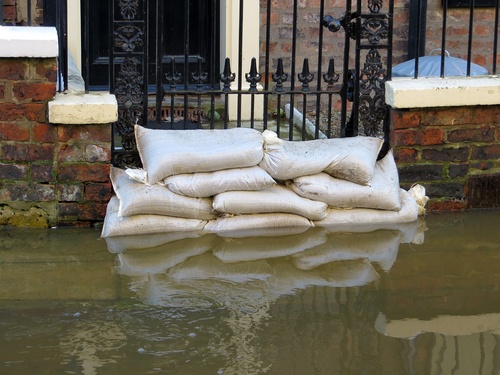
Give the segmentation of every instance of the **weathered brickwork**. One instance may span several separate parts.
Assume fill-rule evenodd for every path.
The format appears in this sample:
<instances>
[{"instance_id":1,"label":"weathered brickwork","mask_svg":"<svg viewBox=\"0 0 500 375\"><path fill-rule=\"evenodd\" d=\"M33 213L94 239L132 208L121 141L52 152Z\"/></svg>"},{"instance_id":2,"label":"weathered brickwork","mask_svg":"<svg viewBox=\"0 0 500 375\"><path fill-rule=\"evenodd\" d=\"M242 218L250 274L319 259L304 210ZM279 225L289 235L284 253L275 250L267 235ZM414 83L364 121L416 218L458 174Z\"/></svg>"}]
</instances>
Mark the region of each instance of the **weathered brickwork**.
<instances>
[{"instance_id":1,"label":"weathered brickwork","mask_svg":"<svg viewBox=\"0 0 500 375\"><path fill-rule=\"evenodd\" d=\"M54 98L56 90L56 71L57 67L55 59L0 59L0 225L33 226L75 225L82 226L89 226L104 219L107 202L111 196L112 188L109 180L111 131L109 125L55 125L47 123L47 112L48 102Z\"/></svg>"},{"instance_id":2,"label":"weathered brickwork","mask_svg":"<svg viewBox=\"0 0 500 375\"><path fill-rule=\"evenodd\" d=\"M500 106L476 106L474 107L460 107L402 110L392 110L391 119L391 142L394 148L402 185L407 188L414 183L419 183L425 186L428 194L431 199L428 205L429 210L462 209L470 206L468 185L470 176L497 176L500 172Z\"/></svg>"}]
</instances>

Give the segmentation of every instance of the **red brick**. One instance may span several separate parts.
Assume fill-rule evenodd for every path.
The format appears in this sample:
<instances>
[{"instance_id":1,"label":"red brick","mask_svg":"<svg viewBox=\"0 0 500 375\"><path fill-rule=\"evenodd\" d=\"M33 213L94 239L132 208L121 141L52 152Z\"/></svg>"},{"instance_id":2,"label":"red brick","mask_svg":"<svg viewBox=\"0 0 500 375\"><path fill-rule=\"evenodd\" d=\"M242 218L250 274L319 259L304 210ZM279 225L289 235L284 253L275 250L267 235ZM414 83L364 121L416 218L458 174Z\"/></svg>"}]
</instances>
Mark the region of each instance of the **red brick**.
<instances>
[{"instance_id":1,"label":"red brick","mask_svg":"<svg viewBox=\"0 0 500 375\"><path fill-rule=\"evenodd\" d=\"M110 164L93 164L64 164L59 166L58 171L58 180L61 181L88 182L109 182Z\"/></svg>"},{"instance_id":2,"label":"red brick","mask_svg":"<svg viewBox=\"0 0 500 375\"><path fill-rule=\"evenodd\" d=\"M4 83L0 83L0 100L4 100L5 98L5 85Z\"/></svg>"},{"instance_id":3,"label":"red brick","mask_svg":"<svg viewBox=\"0 0 500 375\"><path fill-rule=\"evenodd\" d=\"M0 180L21 180L26 178L28 169L26 165L20 164L6 164L0 163ZM1 198L4 202L6 199Z\"/></svg>"},{"instance_id":4,"label":"red brick","mask_svg":"<svg viewBox=\"0 0 500 375\"><path fill-rule=\"evenodd\" d=\"M52 58L46 59L39 59L34 61L36 74L35 79L43 79L55 83L57 82L57 64L56 60Z\"/></svg>"},{"instance_id":5,"label":"red brick","mask_svg":"<svg viewBox=\"0 0 500 375\"><path fill-rule=\"evenodd\" d=\"M26 161L28 157L29 149L29 145L26 143L10 143L8 144L2 144L0 147L0 154L3 160L14 161Z\"/></svg>"},{"instance_id":6,"label":"red brick","mask_svg":"<svg viewBox=\"0 0 500 375\"><path fill-rule=\"evenodd\" d=\"M41 122L46 122L46 104L42 103L26 103L22 104L6 103L0 103L0 121L10 121L26 119L30 121Z\"/></svg>"},{"instance_id":7,"label":"red brick","mask_svg":"<svg viewBox=\"0 0 500 375\"><path fill-rule=\"evenodd\" d=\"M460 107L452 107L448 108L441 108L437 110L422 111L422 125L457 125L470 124L472 120L471 110L466 108Z\"/></svg>"},{"instance_id":8,"label":"red brick","mask_svg":"<svg viewBox=\"0 0 500 375\"><path fill-rule=\"evenodd\" d=\"M56 135L57 131L55 127L52 125L44 123L38 123L32 125L33 138L31 139L35 142L48 143L48 142L53 143L56 139Z\"/></svg>"},{"instance_id":9,"label":"red brick","mask_svg":"<svg viewBox=\"0 0 500 375\"><path fill-rule=\"evenodd\" d=\"M39 144L35 143L29 145L29 150L27 158L28 161L54 161L54 156L55 144Z\"/></svg>"},{"instance_id":10,"label":"red brick","mask_svg":"<svg viewBox=\"0 0 500 375\"><path fill-rule=\"evenodd\" d=\"M58 154L57 159L59 163L71 163L84 161L84 155L83 157L84 152L81 145L73 144L72 145L68 144L65 144L61 146Z\"/></svg>"},{"instance_id":11,"label":"red brick","mask_svg":"<svg viewBox=\"0 0 500 375\"><path fill-rule=\"evenodd\" d=\"M417 161L418 157L418 150L410 148L398 148L394 149L394 155L396 162L401 163L413 163Z\"/></svg>"},{"instance_id":12,"label":"red brick","mask_svg":"<svg viewBox=\"0 0 500 375\"><path fill-rule=\"evenodd\" d=\"M472 124L500 124L500 106L482 106L476 108L473 115Z\"/></svg>"},{"instance_id":13,"label":"red brick","mask_svg":"<svg viewBox=\"0 0 500 375\"><path fill-rule=\"evenodd\" d=\"M414 128L419 127L421 118L419 111L392 111L391 121L393 129L397 129Z\"/></svg>"},{"instance_id":14,"label":"red brick","mask_svg":"<svg viewBox=\"0 0 500 375\"><path fill-rule=\"evenodd\" d=\"M438 128L424 128L426 129L422 129L419 133L419 141L420 145L436 145L444 143L444 134L442 130Z\"/></svg>"},{"instance_id":15,"label":"red brick","mask_svg":"<svg viewBox=\"0 0 500 375\"><path fill-rule=\"evenodd\" d=\"M25 101L29 100L38 101L45 101L54 98L56 91L56 83L47 83L25 82L18 82L13 85L13 94L16 99L20 101Z\"/></svg>"},{"instance_id":16,"label":"red brick","mask_svg":"<svg viewBox=\"0 0 500 375\"><path fill-rule=\"evenodd\" d=\"M30 136L29 131L29 127L27 124L13 123L0 123L0 139L6 141L28 141Z\"/></svg>"},{"instance_id":17,"label":"red brick","mask_svg":"<svg viewBox=\"0 0 500 375\"><path fill-rule=\"evenodd\" d=\"M416 145L418 144L417 139L417 134L415 130L396 130L392 132L391 133L392 142L393 146L409 146Z\"/></svg>"},{"instance_id":18,"label":"red brick","mask_svg":"<svg viewBox=\"0 0 500 375\"><path fill-rule=\"evenodd\" d=\"M23 80L27 75L27 67L26 63L22 60L16 59L0 59L0 79L13 80Z\"/></svg>"},{"instance_id":19,"label":"red brick","mask_svg":"<svg viewBox=\"0 0 500 375\"><path fill-rule=\"evenodd\" d=\"M469 128L463 128L454 130L449 132L447 138L449 142L493 142L495 139L495 128L491 126L484 126Z\"/></svg>"},{"instance_id":20,"label":"red brick","mask_svg":"<svg viewBox=\"0 0 500 375\"><path fill-rule=\"evenodd\" d=\"M33 181L44 182L50 182L54 180L53 175L53 165L51 164L33 164L31 167L31 180Z\"/></svg>"},{"instance_id":21,"label":"red brick","mask_svg":"<svg viewBox=\"0 0 500 375\"><path fill-rule=\"evenodd\" d=\"M467 207L465 202L460 200L442 201L436 201L432 199L427 203L426 208L429 211L446 211L463 210Z\"/></svg>"},{"instance_id":22,"label":"red brick","mask_svg":"<svg viewBox=\"0 0 500 375\"><path fill-rule=\"evenodd\" d=\"M85 200L91 202L89 201L102 202L108 202L113 194L112 187L111 183L98 183L96 184L88 184L85 188Z\"/></svg>"},{"instance_id":23,"label":"red brick","mask_svg":"<svg viewBox=\"0 0 500 375\"><path fill-rule=\"evenodd\" d=\"M478 146L474 146L472 149L472 153L471 158L474 160L481 160L488 159L499 160L500 158L500 144L489 144L491 145Z\"/></svg>"},{"instance_id":24,"label":"red brick","mask_svg":"<svg viewBox=\"0 0 500 375\"><path fill-rule=\"evenodd\" d=\"M71 140L77 140L105 142L111 142L111 125L76 125L74 126L62 126L58 127L58 140L63 142L67 142Z\"/></svg>"}]
</instances>

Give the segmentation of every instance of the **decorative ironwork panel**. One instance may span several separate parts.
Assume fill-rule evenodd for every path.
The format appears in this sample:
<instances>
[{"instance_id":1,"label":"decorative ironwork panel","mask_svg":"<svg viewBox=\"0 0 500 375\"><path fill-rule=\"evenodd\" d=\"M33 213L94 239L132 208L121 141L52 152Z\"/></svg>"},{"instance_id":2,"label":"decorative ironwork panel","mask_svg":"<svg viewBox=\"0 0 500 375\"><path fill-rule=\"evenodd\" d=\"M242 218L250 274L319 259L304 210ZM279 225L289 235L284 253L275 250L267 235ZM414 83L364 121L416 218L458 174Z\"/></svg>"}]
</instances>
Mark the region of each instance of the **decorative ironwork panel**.
<instances>
[{"instance_id":1,"label":"decorative ironwork panel","mask_svg":"<svg viewBox=\"0 0 500 375\"><path fill-rule=\"evenodd\" d=\"M134 133L134 124L144 124L147 113L147 107L145 103L147 96L147 87L144 83L147 79L146 43L147 21L143 7L145 1L133 0L113 0L111 13L112 41L112 49L110 54L111 88L116 97L118 105L118 120L115 125L119 138L115 142L115 148L119 149L123 152L115 152L113 156L113 164L121 167L138 165L137 151ZM118 140L121 147L116 147Z\"/></svg>"}]
</instances>

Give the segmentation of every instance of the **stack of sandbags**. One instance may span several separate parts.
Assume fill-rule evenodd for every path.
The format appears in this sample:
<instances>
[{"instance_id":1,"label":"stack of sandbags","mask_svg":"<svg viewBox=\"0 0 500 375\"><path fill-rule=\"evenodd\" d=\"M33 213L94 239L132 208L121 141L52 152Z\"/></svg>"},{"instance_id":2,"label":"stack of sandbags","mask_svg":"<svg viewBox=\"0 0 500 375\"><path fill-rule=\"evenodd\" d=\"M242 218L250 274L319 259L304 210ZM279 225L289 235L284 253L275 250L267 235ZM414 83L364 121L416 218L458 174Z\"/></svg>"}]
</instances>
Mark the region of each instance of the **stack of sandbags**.
<instances>
[{"instance_id":1,"label":"stack of sandbags","mask_svg":"<svg viewBox=\"0 0 500 375\"><path fill-rule=\"evenodd\" d=\"M139 153L144 169L138 170L111 168L111 178L116 195L110 202L103 230L103 237L167 232L202 231L233 237L299 233L313 226L333 226L341 224L396 223L417 220L418 208L415 199L399 187L398 172L391 151L382 160L376 161L383 141L373 137L362 137L300 141L287 141L279 139L275 133L267 130L262 133L253 129L238 128L225 130L154 130L136 126L135 133Z\"/></svg>"},{"instance_id":2,"label":"stack of sandbags","mask_svg":"<svg viewBox=\"0 0 500 375\"><path fill-rule=\"evenodd\" d=\"M135 133L138 150L145 170L139 170L111 168L111 179L115 194L109 203L103 229L102 236L107 237L168 232L202 231L207 223L220 214L213 207L212 195L228 190L262 189L275 183L273 179L257 165L263 158L263 136L257 130L240 128L228 130L189 130L185 131L167 130L154 130L136 126Z\"/></svg>"},{"instance_id":3,"label":"stack of sandbags","mask_svg":"<svg viewBox=\"0 0 500 375\"><path fill-rule=\"evenodd\" d=\"M326 203L329 207L325 218L313 220L316 226L328 227L346 225L403 223L416 220L419 214L419 210L426 202L425 193L419 185L409 192L400 189L398 173L392 150L382 159L377 161L382 142L381 138L361 137L316 140L299 142L281 140L272 132L264 131L264 160L259 164L275 179L285 181L287 187L300 196L315 201ZM415 194L423 197L419 208Z\"/></svg>"}]
</instances>

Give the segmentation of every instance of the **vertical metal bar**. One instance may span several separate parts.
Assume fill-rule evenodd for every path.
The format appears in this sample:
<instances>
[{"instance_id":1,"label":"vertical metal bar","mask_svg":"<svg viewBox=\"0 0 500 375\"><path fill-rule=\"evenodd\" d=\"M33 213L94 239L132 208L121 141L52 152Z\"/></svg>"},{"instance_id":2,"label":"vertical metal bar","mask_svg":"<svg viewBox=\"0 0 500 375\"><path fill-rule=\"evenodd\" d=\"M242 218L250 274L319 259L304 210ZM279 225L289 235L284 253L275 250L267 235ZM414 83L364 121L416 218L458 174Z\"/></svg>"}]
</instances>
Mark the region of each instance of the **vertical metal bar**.
<instances>
[{"instance_id":1,"label":"vertical metal bar","mask_svg":"<svg viewBox=\"0 0 500 375\"><path fill-rule=\"evenodd\" d=\"M109 81L110 93L113 94L115 90L115 63L114 42L113 38L114 32L115 8L115 0L111 0L109 3L109 64ZM88 17L89 20L88 25L90 26L90 17ZM89 1L85 1L88 6ZM89 29L86 30L89 35ZM87 61L89 66L90 61ZM89 37L87 34L87 41ZM90 78L88 74L87 79ZM86 56L89 56L88 52Z\"/></svg>"},{"instance_id":2,"label":"vertical metal bar","mask_svg":"<svg viewBox=\"0 0 500 375\"><path fill-rule=\"evenodd\" d=\"M217 58L217 46L220 42L217 38L217 28L218 24L217 11L217 0L212 0L211 17L211 37L212 43L210 71L210 86L211 90L210 99L210 129L214 129L215 105L215 95L214 91L216 90L216 75L218 70L216 66Z\"/></svg>"},{"instance_id":3,"label":"vertical metal bar","mask_svg":"<svg viewBox=\"0 0 500 375\"><path fill-rule=\"evenodd\" d=\"M416 57L425 55L425 38L426 26L427 4L427 0L412 0L410 3L410 10L408 42L408 60L412 59Z\"/></svg>"},{"instance_id":4,"label":"vertical metal bar","mask_svg":"<svg viewBox=\"0 0 500 375\"><path fill-rule=\"evenodd\" d=\"M60 3L62 16L61 14L61 24L59 30L60 47L59 48L59 59L60 61L59 66L62 76L63 85L62 86L62 91L68 91L68 46L67 23L67 0L62 0Z\"/></svg>"},{"instance_id":5,"label":"vertical metal bar","mask_svg":"<svg viewBox=\"0 0 500 375\"><path fill-rule=\"evenodd\" d=\"M496 73L497 67L498 45L499 32L500 32L499 28L499 24L500 10L499 11L500 5L500 0L496 0L495 11L494 33L494 40L493 53L492 74L495 75Z\"/></svg>"},{"instance_id":6,"label":"vertical metal bar","mask_svg":"<svg viewBox=\"0 0 500 375\"><path fill-rule=\"evenodd\" d=\"M475 0L470 0L469 22L469 32L468 39L467 60L467 72L466 74L469 78L471 69L472 47L473 32L474 16Z\"/></svg>"},{"instance_id":7,"label":"vertical metal bar","mask_svg":"<svg viewBox=\"0 0 500 375\"><path fill-rule=\"evenodd\" d=\"M417 0L417 27L415 39L415 59L414 78L418 78L419 68L419 57L421 56L422 44L421 46L422 26L422 0ZM425 46L423 46L423 47L425 51ZM411 34L411 29L410 32Z\"/></svg>"},{"instance_id":8,"label":"vertical metal bar","mask_svg":"<svg viewBox=\"0 0 500 375\"><path fill-rule=\"evenodd\" d=\"M89 46L89 24L90 20L89 9L89 1L85 0L81 2L81 11L84 15L82 28L83 32L82 38L83 38L82 54L83 58L82 65L83 63L82 71L83 69L84 88L86 93L90 92L89 91L90 69ZM111 8L114 1L110 0L108 22L110 23L109 30L111 30ZM111 63L111 54L108 62L108 70ZM108 82L109 80L110 72L108 71ZM110 51L110 55L111 53L111 45L109 45Z\"/></svg>"},{"instance_id":9,"label":"vertical metal bar","mask_svg":"<svg viewBox=\"0 0 500 375\"><path fill-rule=\"evenodd\" d=\"M163 95L163 76L164 34L164 3L162 0L156 0L156 69L156 75L155 79L156 83L156 91L155 95L156 105L156 124L159 125L162 123L162 111Z\"/></svg>"},{"instance_id":10,"label":"vertical metal bar","mask_svg":"<svg viewBox=\"0 0 500 375\"><path fill-rule=\"evenodd\" d=\"M441 60L440 73L440 77L442 78L444 77L445 65L445 52L446 36L447 16L448 4L448 0L443 0L443 15L442 30L441 51Z\"/></svg>"},{"instance_id":11,"label":"vertical metal bar","mask_svg":"<svg viewBox=\"0 0 500 375\"><path fill-rule=\"evenodd\" d=\"M289 126L289 140L293 140L293 135L294 127L293 123L294 115L294 103L295 81L295 67L296 61L297 39L297 30L298 8L298 0L294 0L293 7L292 47L291 71L290 92L290 103Z\"/></svg>"},{"instance_id":12,"label":"vertical metal bar","mask_svg":"<svg viewBox=\"0 0 500 375\"><path fill-rule=\"evenodd\" d=\"M348 32L344 32L344 45L343 68L342 95L341 96L341 116L340 133L340 137L346 137L347 110L347 92L349 76L349 71L350 41L350 37ZM346 10L345 14L350 16L352 9L351 0L346 0Z\"/></svg>"},{"instance_id":13,"label":"vertical metal bar","mask_svg":"<svg viewBox=\"0 0 500 375\"><path fill-rule=\"evenodd\" d=\"M26 0L27 10L27 22L28 26L32 26L32 13L31 0ZM2 2L3 4L3 1Z\"/></svg>"},{"instance_id":14,"label":"vertical metal bar","mask_svg":"<svg viewBox=\"0 0 500 375\"><path fill-rule=\"evenodd\" d=\"M269 88L269 82L270 60L270 45L271 11L271 0L267 0L266 7L266 30L265 53L265 61L264 84L264 88L265 94L264 94L263 125L263 130L267 130L267 122L268 106L269 98L268 94ZM279 113L280 109L278 106L277 113Z\"/></svg>"},{"instance_id":15,"label":"vertical metal bar","mask_svg":"<svg viewBox=\"0 0 500 375\"><path fill-rule=\"evenodd\" d=\"M360 79L359 75L360 73L361 46L361 33L358 31L356 34L356 47L355 68L356 76L354 82L353 110L352 112L350 121L351 125L350 134L347 134L347 136L357 136L358 134L359 105L359 101L360 91L359 93ZM361 30L362 0L357 0L357 7L356 30Z\"/></svg>"},{"instance_id":16,"label":"vertical metal bar","mask_svg":"<svg viewBox=\"0 0 500 375\"><path fill-rule=\"evenodd\" d=\"M190 41L190 0L184 2L185 6L184 11L184 47L184 67L183 71L184 89L186 91L188 90L189 74L189 63ZM184 119L183 122L185 130L187 125L188 109L188 95L184 93L183 100L183 107L184 111L183 115Z\"/></svg>"},{"instance_id":17,"label":"vertical metal bar","mask_svg":"<svg viewBox=\"0 0 500 375\"><path fill-rule=\"evenodd\" d=\"M142 82L143 98L143 107L142 120L143 126L147 126L148 122L149 92L148 88L149 78L149 58L148 60L149 52L149 38L150 40L149 13L150 13L149 6L150 1L146 0L142 0L143 12L143 23L145 39L144 44L144 49L142 57L142 72L143 78ZM160 1L162 0L155 0Z\"/></svg>"},{"instance_id":18,"label":"vertical metal bar","mask_svg":"<svg viewBox=\"0 0 500 375\"><path fill-rule=\"evenodd\" d=\"M242 102L242 93L241 95L243 76L243 68L242 64L243 56L243 27L244 13L243 15L244 9L244 1L240 0L239 5L239 20L238 43L238 90L239 92L237 98L237 126L239 127L241 126L242 110L241 112Z\"/></svg>"},{"instance_id":19,"label":"vertical metal bar","mask_svg":"<svg viewBox=\"0 0 500 375\"><path fill-rule=\"evenodd\" d=\"M3 26L4 24L3 7L3 0L2 1L0 5L0 26Z\"/></svg>"},{"instance_id":20,"label":"vertical metal bar","mask_svg":"<svg viewBox=\"0 0 500 375\"><path fill-rule=\"evenodd\" d=\"M316 89L318 92L321 90L322 80L322 69L323 33L323 28L321 23L324 17L324 0L321 0L320 6L319 29L318 57L318 63L317 82ZM316 105L315 112L316 110L315 129L315 138L319 138L320 125L321 105L321 95L319 92L316 96ZM331 111L331 108L328 109Z\"/></svg>"}]
</instances>

